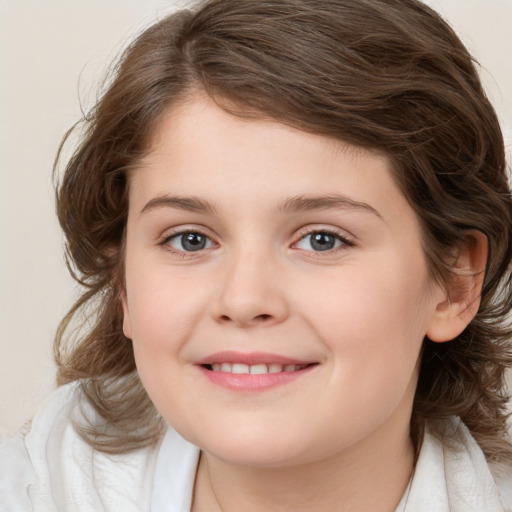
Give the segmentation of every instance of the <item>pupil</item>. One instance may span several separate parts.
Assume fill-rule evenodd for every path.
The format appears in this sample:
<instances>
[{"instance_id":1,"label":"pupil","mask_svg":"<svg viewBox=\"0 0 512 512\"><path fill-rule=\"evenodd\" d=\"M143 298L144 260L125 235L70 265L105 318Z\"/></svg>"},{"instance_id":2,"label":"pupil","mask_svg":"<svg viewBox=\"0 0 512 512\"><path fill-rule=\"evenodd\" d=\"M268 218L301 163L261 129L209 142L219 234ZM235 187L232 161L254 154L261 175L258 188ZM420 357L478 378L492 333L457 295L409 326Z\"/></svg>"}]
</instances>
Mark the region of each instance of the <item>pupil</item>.
<instances>
[{"instance_id":1,"label":"pupil","mask_svg":"<svg viewBox=\"0 0 512 512\"><path fill-rule=\"evenodd\" d=\"M323 251L332 249L335 245L335 238L331 235L324 233L317 233L312 235L311 240L311 244L312 248L318 251Z\"/></svg>"},{"instance_id":2,"label":"pupil","mask_svg":"<svg viewBox=\"0 0 512 512\"><path fill-rule=\"evenodd\" d=\"M182 236L182 244L183 248L187 251L197 251L202 249L206 246L206 241L205 237L199 234L195 233L189 233Z\"/></svg>"}]
</instances>

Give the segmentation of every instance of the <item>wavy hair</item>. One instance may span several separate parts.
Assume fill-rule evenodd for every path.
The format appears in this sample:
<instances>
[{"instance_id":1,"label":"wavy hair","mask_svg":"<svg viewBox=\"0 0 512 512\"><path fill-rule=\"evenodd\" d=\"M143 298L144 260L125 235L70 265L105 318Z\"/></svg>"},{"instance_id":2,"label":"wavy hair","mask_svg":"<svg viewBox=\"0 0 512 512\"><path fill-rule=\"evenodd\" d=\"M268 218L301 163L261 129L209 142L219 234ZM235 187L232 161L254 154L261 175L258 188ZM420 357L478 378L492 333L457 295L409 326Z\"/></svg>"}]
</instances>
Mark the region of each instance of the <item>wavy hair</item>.
<instances>
[{"instance_id":1,"label":"wavy hair","mask_svg":"<svg viewBox=\"0 0 512 512\"><path fill-rule=\"evenodd\" d=\"M502 134L494 111L481 86L474 60L454 32L438 14L417 0L210 0L169 16L149 27L126 49L111 72L103 94L81 123L81 140L57 184L57 211L66 239L67 260L72 274L84 290L58 328L55 345L59 384L81 379L81 389L101 419L77 425L82 435L98 449L108 452L128 451L157 441L164 425L137 377L131 341L123 336L119 290L122 285L125 228L128 209L127 173L146 152L152 134L166 111L200 89L235 116L268 117L306 131L335 138L361 147L380 150L391 159L395 180L414 209L421 225L423 247L433 276L446 283L452 278L454 250L464 241L468 230L478 230L487 236L489 252L479 311L466 329L454 340L440 344L424 340L419 380L411 420L411 435L418 449L425 424L454 414L461 417L489 459L511 459L512 449L506 437L507 399L504 372L512 363L510 312L512 307L512 202Z\"/></svg>"}]
</instances>

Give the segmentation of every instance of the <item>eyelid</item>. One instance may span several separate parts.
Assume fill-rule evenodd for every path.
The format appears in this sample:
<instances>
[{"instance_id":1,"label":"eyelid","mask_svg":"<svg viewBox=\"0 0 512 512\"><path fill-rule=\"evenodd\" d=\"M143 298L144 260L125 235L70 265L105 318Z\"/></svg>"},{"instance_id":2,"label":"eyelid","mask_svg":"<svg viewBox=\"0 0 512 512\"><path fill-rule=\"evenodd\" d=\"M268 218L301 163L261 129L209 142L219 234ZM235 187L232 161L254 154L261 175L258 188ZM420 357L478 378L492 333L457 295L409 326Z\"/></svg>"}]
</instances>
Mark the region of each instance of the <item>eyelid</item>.
<instances>
[{"instance_id":1,"label":"eyelid","mask_svg":"<svg viewBox=\"0 0 512 512\"><path fill-rule=\"evenodd\" d=\"M184 257L191 257L198 256L213 248L218 247L219 245L214 236L212 236L207 228L195 225L184 226L182 225L165 231L163 235L158 238L157 245L174 254ZM186 251L177 249L169 244L169 241L180 236L193 233L203 236L212 242L213 246L195 251Z\"/></svg>"},{"instance_id":2,"label":"eyelid","mask_svg":"<svg viewBox=\"0 0 512 512\"><path fill-rule=\"evenodd\" d=\"M325 255L331 255L347 248L355 246L355 242L352 236L345 231L331 226L327 227L324 225L315 225L311 226L306 226L297 232L296 240L291 247L300 250L296 247L298 243L308 236L317 233L322 233L334 236L337 239L342 242L341 247L330 249L323 251L309 251L305 250L303 251L311 253L316 256Z\"/></svg>"},{"instance_id":3,"label":"eyelid","mask_svg":"<svg viewBox=\"0 0 512 512\"><path fill-rule=\"evenodd\" d=\"M335 254L347 248L355 245L354 237L345 230L332 226L318 225L308 225L298 230L295 236L295 241L291 244L291 248L310 253L315 256L326 256ZM207 227L199 225L181 225L166 230L163 235L158 238L157 245L174 254L184 257L190 257L199 256L212 249L220 245L216 238ZM310 251L296 247L298 243L306 237L316 233L324 233L333 236L341 242L341 246L323 251ZM194 251L188 251L176 249L169 244L169 241L175 238L188 233L196 233L209 239L214 246Z\"/></svg>"}]
</instances>

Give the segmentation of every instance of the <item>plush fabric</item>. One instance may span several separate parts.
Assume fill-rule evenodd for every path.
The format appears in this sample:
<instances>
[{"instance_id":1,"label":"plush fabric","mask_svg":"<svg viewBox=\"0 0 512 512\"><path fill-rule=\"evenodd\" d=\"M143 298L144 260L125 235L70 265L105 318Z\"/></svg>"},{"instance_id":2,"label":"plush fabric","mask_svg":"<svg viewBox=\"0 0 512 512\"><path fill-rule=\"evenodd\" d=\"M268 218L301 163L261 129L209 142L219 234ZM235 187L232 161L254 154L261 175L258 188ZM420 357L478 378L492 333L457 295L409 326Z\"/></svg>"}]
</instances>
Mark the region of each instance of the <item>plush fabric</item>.
<instances>
[{"instance_id":1,"label":"plush fabric","mask_svg":"<svg viewBox=\"0 0 512 512\"><path fill-rule=\"evenodd\" d=\"M490 469L482 451L459 418L454 418L444 424L442 439L427 432L424 439L412 480L396 512L512 512L512 468L497 467Z\"/></svg>"},{"instance_id":2,"label":"plush fabric","mask_svg":"<svg viewBox=\"0 0 512 512\"><path fill-rule=\"evenodd\" d=\"M70 419L77 409L86 404L79 404L76 395L76 385L69 385L58 389L35 416L29 431L4 440L0 446L0 512L91 512L112 511L137 512L149 510L153 476L158 452L157 448L142 450L125 455L107 455L94 450L83 441L74 430Z\"/></svg>"},{"instance_id":3,"label":"plush fabric","mask_svg":"<svg viewBox=\"0 0 512 512\"><path fill-rule=\"evenodd\" d=\"M189 512L191 503L195 473L199 457L199 450L169 428L160 445L122 455L106 455L93 450L76 434L70 419L79 407L88 407L79 403L76 384L61 387L54 393L33 420L32 424L14 436L4 439L0 445L0 512L142 512ZM512 512L512 468L489 468L482 452L460 419L454 418L444 425L445 433L441 439L427 431L414 474L396 512Z\"/></svg>"}]
</instances>

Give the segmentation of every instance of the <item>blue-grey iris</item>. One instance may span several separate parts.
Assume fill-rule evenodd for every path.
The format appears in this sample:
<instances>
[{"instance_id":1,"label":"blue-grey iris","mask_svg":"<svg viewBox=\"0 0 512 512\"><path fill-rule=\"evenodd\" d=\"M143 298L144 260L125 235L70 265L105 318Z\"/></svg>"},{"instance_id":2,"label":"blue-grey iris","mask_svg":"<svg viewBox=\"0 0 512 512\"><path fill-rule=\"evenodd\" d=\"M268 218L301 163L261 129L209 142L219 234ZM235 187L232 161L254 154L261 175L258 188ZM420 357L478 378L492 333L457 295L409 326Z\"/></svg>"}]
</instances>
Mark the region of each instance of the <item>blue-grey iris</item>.
<instances>
[{"instance_id":1,"label":"blue-grey iris","mask_svg":"<svg viewBox=\"0 0 512 512\"><path fill-rule=\"evenodd\" d=\"M336 239L333 235L326 233L315 233L311 235L311 241L310 239L311 247L316 251L324 251L332 249L335 247Z\"/></svg>"},{"instance_id":2,"label":"blue-grey iris","mask_svg":"<svg viewBox=\"0 0 512 512\"><path fill-rule=\"evenodd\" d=\"M181 243L184 250L189 251L197 251L205 248L207 241L206 237L198 233L188 233L181 236Z\"/></svg>"}]
</instances>

